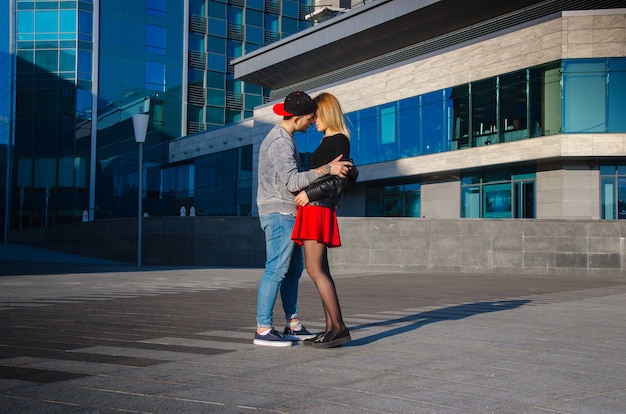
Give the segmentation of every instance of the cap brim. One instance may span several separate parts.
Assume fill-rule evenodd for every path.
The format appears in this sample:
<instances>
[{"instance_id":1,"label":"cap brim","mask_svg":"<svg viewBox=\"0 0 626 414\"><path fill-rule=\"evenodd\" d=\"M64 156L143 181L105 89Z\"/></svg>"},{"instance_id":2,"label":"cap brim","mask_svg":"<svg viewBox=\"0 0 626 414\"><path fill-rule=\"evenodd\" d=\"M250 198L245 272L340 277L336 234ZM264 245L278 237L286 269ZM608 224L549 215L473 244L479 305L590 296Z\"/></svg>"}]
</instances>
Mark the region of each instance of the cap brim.
<instances>
[{"instance_id":1,"label":"cap brim","mask_svg":"<svg viewBox=\"0 0 626 414\"><path fill-rule=\"evenodd\" d=\"M280 116L292 116L294 115L288 112L284 110L284 103L278 103L273 106L273 109L274 113Z\"/></svg>"}]
</instances>

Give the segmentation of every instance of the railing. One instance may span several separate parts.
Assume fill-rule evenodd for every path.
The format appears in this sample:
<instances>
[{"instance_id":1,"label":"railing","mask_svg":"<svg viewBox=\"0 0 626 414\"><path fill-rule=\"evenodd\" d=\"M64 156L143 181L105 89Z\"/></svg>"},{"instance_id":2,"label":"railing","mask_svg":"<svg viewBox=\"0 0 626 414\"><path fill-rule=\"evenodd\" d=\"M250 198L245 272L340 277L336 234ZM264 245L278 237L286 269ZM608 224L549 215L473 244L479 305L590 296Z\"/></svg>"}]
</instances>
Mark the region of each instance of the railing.
<instances>
[{"instance_id":1,"label":"railing","mask_svg":"<svg viewBox=\"0 0 626 414\"><path fill-rule=\"evenodd\" d=\"M206 53L197 51L189 50L189 63L190 67L203 70L206 70L207 64L207 57Z\"/></svg>"},{"instance_id":2,"label":"railing","mask_svg":"<svg viewBox=\"0 0 626 414\"><path fill-rule=\"evenodd\" d=\"M192 14L190 16L189 27L190 31L196 33L205 35L208 31L208 18Z\"/></svg>"}]
</instances>

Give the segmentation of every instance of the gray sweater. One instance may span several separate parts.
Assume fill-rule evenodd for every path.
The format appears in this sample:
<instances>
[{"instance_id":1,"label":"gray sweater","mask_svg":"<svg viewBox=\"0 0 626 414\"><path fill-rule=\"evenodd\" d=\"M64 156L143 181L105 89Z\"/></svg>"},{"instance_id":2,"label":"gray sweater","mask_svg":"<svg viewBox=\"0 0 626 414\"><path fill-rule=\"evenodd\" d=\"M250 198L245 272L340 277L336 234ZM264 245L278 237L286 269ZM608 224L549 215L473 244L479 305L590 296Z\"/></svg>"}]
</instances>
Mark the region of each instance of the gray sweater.
<instances>
[{"instance_id":1,"label":"gray sweater","mask_svg":"<svg viewBox=\"0 0 626 414\"><path fill-rule=\"evenodd\" d=\"M273 213L296 214L297 206L294 201L294 196L317 178L316 170L300 172L300 159L293 135L288 132L278 124L271 129L261 144L258 160L258 182L257 197L258 215Z\"/></svg>"}]
</instances>

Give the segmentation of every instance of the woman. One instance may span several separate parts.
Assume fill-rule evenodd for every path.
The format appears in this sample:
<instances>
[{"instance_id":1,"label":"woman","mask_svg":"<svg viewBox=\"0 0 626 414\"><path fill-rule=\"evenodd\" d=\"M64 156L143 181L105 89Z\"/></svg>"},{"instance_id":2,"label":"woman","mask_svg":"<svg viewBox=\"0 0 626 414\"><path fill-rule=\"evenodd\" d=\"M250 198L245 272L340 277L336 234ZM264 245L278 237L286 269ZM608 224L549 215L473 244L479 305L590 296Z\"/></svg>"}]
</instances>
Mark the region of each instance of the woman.
<instances>
[{"instance_id":1,"label":"woman","mask_svg":"<svg viewBox=\"0 0 626 414\"><path fill-rule=\"evenodd\" d=\"M328 348L337 347L351 340L350 333L343 320L333 280L330 273L327 254L328 247L341 247L336 211L348 184L354 182L358 173L355 167L351 167L347 177L325 176L315 181L297 195L295 199L298 209L292 237L295 242L303 245L306 269L316 286L324 307L326 326L324 331L313 338L305 340L302 344L320 348ZM314 98L317 105L315 128L324 134L319 146L309 157L310 168L322 168L339 155L345 160L349 158L350 152L349 134L339 102L332 94L323 93Z\"/></svg>"}]
</instances>

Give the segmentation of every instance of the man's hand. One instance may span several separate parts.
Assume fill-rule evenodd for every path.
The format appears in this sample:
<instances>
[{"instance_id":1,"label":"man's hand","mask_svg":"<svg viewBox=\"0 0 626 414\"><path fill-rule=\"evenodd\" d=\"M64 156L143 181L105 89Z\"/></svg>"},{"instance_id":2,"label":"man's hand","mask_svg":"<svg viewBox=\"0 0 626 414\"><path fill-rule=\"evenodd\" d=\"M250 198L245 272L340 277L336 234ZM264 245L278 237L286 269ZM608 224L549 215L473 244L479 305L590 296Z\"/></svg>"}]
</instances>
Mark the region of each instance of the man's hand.
<instances>
[{"instance_id":1,"label":"man's hand","mask_svg":"<svg viewBox=\"0 0 626 414\"><path fill-rule=\"evenodd\" d=\"M334 175L338 176L342 178L346 177L350 166L353 166L352 162L348 161L341 161L343 156L341 153L339 156L329 163L317 169L318 177L328 174Z\"/></svg>"},{"instance_id":2,"label":"man's hand","mask_svg":"<svg viewBox=\"0 0 626 414\"><path fill-rule=\"evenodd\" d=\"M298 194L296 195L294 199L295 203L299 206L304 206L308 204L309 203L309 199L305 191L303 190Z\"/></svg>"}]
</instances>

